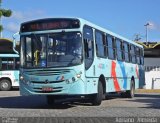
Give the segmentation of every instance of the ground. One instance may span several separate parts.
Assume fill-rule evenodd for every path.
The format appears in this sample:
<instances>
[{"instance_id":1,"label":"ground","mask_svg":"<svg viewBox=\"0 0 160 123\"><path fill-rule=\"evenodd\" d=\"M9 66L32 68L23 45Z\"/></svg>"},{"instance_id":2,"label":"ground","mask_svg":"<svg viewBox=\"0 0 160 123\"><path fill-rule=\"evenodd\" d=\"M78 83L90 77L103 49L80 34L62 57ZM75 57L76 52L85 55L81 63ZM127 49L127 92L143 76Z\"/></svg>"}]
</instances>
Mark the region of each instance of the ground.
<instances>
[{"instance_id":1,"label":"ground","mask_svg":"<svg viewBox=\"0 0 160 123\"><path fill-rule=\"evenodd\" d=\"M77 100L73 101L69 100L58 100L56 105L52 106L48 106L46 102L45 96L32 96L24 97L26 96L21 96L20 97L18 89L13 91L0 91L0 117L160 117L160 96L158 93L154 94L137 93L133 99L126 98L122 98L118 95L108 95L106 100L104 100L100 106L91 106L90 103L87 103L82 100Z\"/></svg>"}]
</instances>

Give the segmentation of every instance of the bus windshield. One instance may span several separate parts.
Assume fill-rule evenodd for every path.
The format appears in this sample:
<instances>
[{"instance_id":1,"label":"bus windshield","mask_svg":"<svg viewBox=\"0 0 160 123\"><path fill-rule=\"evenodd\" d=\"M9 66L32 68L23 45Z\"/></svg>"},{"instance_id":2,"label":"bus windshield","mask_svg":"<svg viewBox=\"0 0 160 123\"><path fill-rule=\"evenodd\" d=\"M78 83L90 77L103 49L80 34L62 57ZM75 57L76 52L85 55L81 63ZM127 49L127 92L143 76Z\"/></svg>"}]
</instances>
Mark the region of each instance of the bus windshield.
<instances>
[{"instance_id":1,"label":"bus windshield","mask_svg":"<svg viewBox=\"0 0 160 123\"><path fill-rule=\"evenodd\" d=\"M62 67L69 66L78 65L82 63L82 40L81 33L79 32L60 32L62 33L58 33L40 34L36 34L26 35L21 37L21 66L24 67L30 68L39 67Z\"/></svg>"}]
</instances>

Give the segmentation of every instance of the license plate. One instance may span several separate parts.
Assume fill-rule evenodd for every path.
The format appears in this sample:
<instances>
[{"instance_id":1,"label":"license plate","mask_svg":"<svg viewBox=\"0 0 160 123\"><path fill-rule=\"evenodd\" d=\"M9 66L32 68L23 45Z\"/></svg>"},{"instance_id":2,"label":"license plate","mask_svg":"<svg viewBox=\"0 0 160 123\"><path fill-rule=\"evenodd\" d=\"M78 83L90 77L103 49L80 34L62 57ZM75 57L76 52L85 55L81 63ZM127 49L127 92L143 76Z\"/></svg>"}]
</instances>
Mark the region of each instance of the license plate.
<instances>
[{"instance_id":1,"label":"license plate","mask_svg":"<svg viewBox=\"0 0 160 123\"><path fill-rule=\"evenodd\" d=\"M49 91L53 91L53 88L49 87L42 87L42 91L49 92Z\"/></svg>"}]
</instances>

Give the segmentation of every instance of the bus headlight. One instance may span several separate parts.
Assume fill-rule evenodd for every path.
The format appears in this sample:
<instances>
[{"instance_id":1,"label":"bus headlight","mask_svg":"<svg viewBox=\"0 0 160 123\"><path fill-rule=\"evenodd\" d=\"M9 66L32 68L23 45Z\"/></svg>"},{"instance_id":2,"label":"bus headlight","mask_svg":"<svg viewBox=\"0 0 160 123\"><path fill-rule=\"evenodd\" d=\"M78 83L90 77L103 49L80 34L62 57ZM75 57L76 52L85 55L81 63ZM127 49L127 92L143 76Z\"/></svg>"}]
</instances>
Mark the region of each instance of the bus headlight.
<instances>
[{"instance_id":1,"label":"bus headlight","mask_svg":"<svg viewBox=\"0 0 160 123\"><path fill-rule=\"evenodd\" d=\"M25 79L24 78L21 74L20 79L21 81Z\"/></svg>"},{"instance_id":2,"label":"bus headlight","mask_svg":"<svg viewBox=\"0 0 160 123\"><path fill-rule=\"evenodd\" d=\"M81 78L82 71L80 71L76 76L77 78Z\"/></svg>"},{"instance_id":3,"label":"bus headlight","mask_svg":"<svg viewBox=\"0 0 160 123\"><path fill-rule=\"evenodd\" d=\"M76 76L77 78L81 78L81 74L77 74Z\"/></svg>"}]
</instances>

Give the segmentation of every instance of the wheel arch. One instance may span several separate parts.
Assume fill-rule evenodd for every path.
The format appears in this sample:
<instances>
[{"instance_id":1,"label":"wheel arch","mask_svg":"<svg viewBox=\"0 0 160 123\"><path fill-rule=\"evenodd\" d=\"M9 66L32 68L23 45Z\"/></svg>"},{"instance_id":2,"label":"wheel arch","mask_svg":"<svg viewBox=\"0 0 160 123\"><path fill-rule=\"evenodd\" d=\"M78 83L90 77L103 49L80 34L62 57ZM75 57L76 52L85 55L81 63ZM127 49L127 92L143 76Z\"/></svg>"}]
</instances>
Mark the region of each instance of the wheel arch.
<instances>
[{"instance_id":1,"label":"wheel arch","mask_svg":"<svg viewBox=\"0 0 160 123\"><path fill-rule=\"evenodd\" d=\"M12 87L12 82L10 78L8 77L2 77L1 79L0 77L0 82L3 80L8 80L10 83Z\"/></svg>"}]
</instances>

